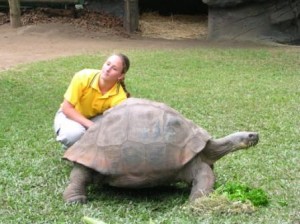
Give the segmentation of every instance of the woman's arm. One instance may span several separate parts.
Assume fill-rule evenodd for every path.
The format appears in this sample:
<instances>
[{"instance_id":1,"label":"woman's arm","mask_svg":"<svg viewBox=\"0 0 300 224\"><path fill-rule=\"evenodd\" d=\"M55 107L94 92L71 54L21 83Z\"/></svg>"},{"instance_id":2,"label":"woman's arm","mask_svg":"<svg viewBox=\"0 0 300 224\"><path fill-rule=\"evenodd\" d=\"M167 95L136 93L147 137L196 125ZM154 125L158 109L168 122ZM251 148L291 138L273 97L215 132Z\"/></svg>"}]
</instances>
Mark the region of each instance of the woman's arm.
<instances>
[{"instance_id":1,"label":"woman's arm","mask_svg":"<svg viewBox=\"0 0 300 224\"><path fill-rule=\"evenodd\" d=\"M84 126L87 129L93 125L93 122L82 115L77 111L76 111L74 107L71 103L66 100L64 100L62 104L62 111L68 118L77 122Z\"/></svg>"}]
</instances>

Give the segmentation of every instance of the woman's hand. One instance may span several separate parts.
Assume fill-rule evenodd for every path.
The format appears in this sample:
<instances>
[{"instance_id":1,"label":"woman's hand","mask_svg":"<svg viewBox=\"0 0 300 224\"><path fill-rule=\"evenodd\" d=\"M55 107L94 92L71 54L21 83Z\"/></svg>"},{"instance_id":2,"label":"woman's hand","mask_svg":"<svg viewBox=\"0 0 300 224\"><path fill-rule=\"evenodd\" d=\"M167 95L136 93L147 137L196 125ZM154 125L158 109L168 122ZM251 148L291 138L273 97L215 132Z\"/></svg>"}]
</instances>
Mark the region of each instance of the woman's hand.
<instances>
[{"instance_id":1,"label":"woman's hand","mask_svg":"<svg viewBox=\"0 0 300 224\"><path fill-rule=\"evenodd\" d=\"M91 127L94 123L94 122L88 119L81 114L75 109L74 105L72 105L69 101L65 100L64 100L62 104L62 111L67 117L68 118L77 122L84 126L87 129Z\"/></svg>"}]
</instances>

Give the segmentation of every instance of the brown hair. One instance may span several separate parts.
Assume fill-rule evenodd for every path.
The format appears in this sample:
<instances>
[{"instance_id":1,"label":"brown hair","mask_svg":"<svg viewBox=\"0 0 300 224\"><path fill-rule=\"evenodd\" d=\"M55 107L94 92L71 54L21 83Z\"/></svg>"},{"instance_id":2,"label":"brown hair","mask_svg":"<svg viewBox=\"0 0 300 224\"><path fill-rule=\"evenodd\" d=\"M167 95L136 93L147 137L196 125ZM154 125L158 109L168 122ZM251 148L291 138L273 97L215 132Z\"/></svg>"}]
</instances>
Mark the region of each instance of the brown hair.
<instances>
[{"instance_id":1,"label":"brown hair","mask_svg":"<svg viewBox=\"0 0 300 224\"><path fill-rule=\"evenodd\" d=\"M129 58L125 55L121 53L115 54L118 56L122 59L123 64L123 68L122 72L124 75L128 71L130 67L130 63ZM127 96L128 99L131 95L127 90L125 83L125 76L123 79L119 81L120 84L124 90Z\"/></svg>"},{"instance_id":2,"label":"brown hair","mask_svg":"<svg viewBox=\"0 0 300 224\"><path fill-rule=\"evenodd\" d=\"M131 95L128 91L125 84L124 79L122 80L120 80L119 83L122 87L124 90L126 94L126 95L128 99Z\"/></svg>"},{"instance_id":3,"label":"brown hair","mask_svg":"<svg viewBox=\"0 0 300 224\"><path fill-rule=\"evenodd\" d=\"M122 73L124 74L128 71L130 67L130 63L129 58L125 55L121 53L115 54L118 56L122 59L123 64L123 68Z\"/></svg>"}]
</instances>

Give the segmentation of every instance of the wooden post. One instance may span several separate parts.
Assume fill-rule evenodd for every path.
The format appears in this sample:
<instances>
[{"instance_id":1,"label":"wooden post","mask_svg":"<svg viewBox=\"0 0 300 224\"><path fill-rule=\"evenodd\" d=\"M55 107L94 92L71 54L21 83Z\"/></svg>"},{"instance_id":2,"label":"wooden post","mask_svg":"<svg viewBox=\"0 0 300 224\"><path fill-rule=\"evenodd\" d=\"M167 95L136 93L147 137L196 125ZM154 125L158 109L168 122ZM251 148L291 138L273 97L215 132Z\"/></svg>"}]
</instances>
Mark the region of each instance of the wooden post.
<instances>
[{"instance_id":1,"label":"wooden post","mask_svg":"<svg viewBox=\"0 0 300 224\"><path fill-rule=\"evenodd\" d=\"M139 15L138 0L124 0L124 6L125 4L124 11L124 23L123 25L126 31L130 33L135 31L138 29L139 19Z\"/></svg>"},{"instance_id":2,"label":"wooden post","mask_svg":"<svg viewBox=\"0 0 300 224\"><path fill-rule=\"evenodd\" d=\"M9 4L10 14L10 23L12 28L22 27L21 18L20 1L21 0L8 0Z\"/></svg>"}]
</instances>

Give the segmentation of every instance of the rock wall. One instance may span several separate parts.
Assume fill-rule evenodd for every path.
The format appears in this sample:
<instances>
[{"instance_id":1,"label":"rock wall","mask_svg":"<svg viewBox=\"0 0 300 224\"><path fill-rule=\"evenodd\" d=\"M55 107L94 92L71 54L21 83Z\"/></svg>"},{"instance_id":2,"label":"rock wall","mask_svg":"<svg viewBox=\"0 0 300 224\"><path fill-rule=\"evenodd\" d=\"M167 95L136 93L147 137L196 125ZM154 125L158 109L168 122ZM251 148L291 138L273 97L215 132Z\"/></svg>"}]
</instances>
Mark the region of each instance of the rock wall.
<instances>
[{"instance_id":1,"label":"rock wall","mask_svg":"<svg viewBox=\"0 0 300 224\"><path fill-rule=\"evenodd\" d=\"M300 0L218 0L203 0L204 3L208 4L209 8L208 29L208 38L214 40L228 39L231 40L272 41L284 43L289 43L298 42L300 39Z\"/></svg>"}]
</instances>

